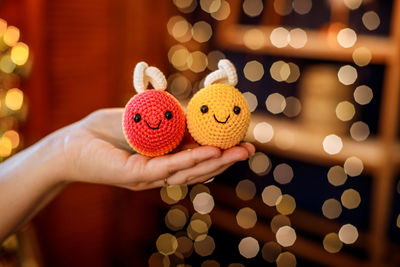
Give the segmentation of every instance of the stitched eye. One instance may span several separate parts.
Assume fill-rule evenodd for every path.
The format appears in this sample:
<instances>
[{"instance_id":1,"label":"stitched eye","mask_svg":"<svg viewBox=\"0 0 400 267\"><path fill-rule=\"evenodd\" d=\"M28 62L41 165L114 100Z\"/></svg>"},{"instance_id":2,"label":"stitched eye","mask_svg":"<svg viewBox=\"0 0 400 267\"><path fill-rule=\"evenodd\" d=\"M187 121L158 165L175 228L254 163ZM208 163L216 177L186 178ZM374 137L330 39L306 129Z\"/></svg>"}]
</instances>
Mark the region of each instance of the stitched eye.
<instances>
[{"instance_id":1,"label":"stitched eye","mask_svg":"<svg viewBox=\"0 0 400 267\"><path fill-rule=\"evenodd\" d=\"M207 113L208 111L208 106L206 105L202 105L200 109L202 113Z\"/></svg>"},{"instance_id":2,"label":"stitched eye","mask_svg":"<svg viewBox=\"0 0 400 267\"><path fill-rule=\"evenodd\" d=\"M239 115L237 114L239 114L241 110L240 107L236 106L235 106L233 110L235 114Z\"/></svg>"},{"instance_id":3,"label":"stitched eye","mask_svg":"<svg viewBox=\"0 0 400 267\"><path fill-rule=\"evenodd\" d=\"M139 114L135 114L133 120L134 118L134 120L137 124L141 119L141 115Z\"/></svg>"},{"instance_id":4,"label":"stitched eye","mask_svg":"<svg viewBox=\"0 0 400 267\"><path fill-rule=\"evenodd\" d=\"M171 111L166 111L165 114L166 119L168 120L172 119L173 115Z\"/></svg>"}]
</instances>

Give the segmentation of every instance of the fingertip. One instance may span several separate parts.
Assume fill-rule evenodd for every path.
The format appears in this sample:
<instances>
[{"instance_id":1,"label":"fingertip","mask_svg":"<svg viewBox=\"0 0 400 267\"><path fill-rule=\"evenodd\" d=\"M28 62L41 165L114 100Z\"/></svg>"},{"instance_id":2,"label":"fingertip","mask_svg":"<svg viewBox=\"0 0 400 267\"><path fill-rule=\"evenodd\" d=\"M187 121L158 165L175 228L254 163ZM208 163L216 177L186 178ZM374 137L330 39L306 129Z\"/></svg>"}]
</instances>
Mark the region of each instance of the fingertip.
<instances>
[{"instance_id":1,"label":"fingertip","mask_svg":"<svg viewBox=\"0 0 400 267\"><path fill-rule=\"evenodd\" d=\"M201 147L194 148L193 151L201 153L204 157L205 158L217 158L221 156L221 151L219 148L212 146L199 146Z\"/></svg>"},{"instance_id":2,"label":"fingertip","mask_svg":"<svg viewBox=\"0 0 400 267\"><path fill-rule=\"evenodd\" d=\"M246 142L242 142L244 143L240 143L240 146L244 147L247 150L248 154L249 157L253 155L255 152L256 151L255 147L252 143Z\"/></svg>"},{"instance_id":3,"label":"fingertip","mask_svg":"<svg viewBox=\"0 0 400 267\"><path fill-rule=\"evenodd\" d=\"M230 161L234 161L233 162L237 161L241 161L246 160L249 156L246 148L240 146L236 146L225 150L224 154L226 154L230 155Z\"/></svg>"}]
</instances>

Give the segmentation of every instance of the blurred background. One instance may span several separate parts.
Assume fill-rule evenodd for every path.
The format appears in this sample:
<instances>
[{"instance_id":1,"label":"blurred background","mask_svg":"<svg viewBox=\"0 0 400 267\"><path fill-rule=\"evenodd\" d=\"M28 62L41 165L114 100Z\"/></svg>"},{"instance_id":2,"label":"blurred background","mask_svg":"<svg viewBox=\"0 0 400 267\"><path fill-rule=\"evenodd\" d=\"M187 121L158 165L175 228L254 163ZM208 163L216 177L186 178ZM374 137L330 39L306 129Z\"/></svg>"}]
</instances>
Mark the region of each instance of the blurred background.
<instances>
[{"instance_id":1,"label":"blurred background","mask_svg":"<svg viewBox=\"0 0 400 267\"><path fill-rule=\"evenodd\" d=\"M0 0L0 162L49 133L82 118L98 108L124 106L133 94L132 73L135 64L142 60L160 68L168 77L168 90L184 103L202 86L204 77L215 69L219 59L228 58L235 64L239 78L238 88L243 92L252 112L252 120L246 138L257 146L257 153L247 161L235 165L210 183L193 186L173 186L142 192L135 192L98 185L72 184L35 218L33 222L1 244L0 266L285 266L400 266L400 148L398 128L400 73L400 5L398 0L157 0L150 1L107 0Z\"/></svg>"}]
</instances>

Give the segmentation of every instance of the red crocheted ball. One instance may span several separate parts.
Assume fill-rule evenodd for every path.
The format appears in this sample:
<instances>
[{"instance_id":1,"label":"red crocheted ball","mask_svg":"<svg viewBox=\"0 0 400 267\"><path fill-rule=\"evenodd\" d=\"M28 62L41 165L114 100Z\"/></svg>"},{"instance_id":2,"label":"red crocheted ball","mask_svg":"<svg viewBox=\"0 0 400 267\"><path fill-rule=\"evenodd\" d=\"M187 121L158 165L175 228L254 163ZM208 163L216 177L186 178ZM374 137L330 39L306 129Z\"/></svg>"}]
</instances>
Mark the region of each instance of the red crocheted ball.
<instances>
[{"instance_id":1,"label":"red crocheted ball","mask_svg":"<svg viewBox=\"0 0 400 267\"><path fill-rule=\"evenodd\" d=\"M185 114L179 102L170 94L163 90L149 90L136 95L130 99L125 108L123 116L123 128L126 139L135 151L147 156L158 156L168 153L178 146L182 139L186 128Z\"/></svg>"}]
</instances>

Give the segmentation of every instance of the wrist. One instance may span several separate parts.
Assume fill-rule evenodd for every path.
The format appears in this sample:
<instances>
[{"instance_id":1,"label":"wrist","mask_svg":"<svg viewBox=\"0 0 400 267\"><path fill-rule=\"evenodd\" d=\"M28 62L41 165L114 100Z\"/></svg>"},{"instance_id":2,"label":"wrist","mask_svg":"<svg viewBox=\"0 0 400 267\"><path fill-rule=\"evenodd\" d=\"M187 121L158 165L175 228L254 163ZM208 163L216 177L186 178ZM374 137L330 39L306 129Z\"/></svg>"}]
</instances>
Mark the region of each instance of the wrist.
<instances>
[{"instance_id":1,"label":"wrist","mask_svg":"<svg viewBox=\"0 0 400 267\"><path fill-rule=\"evenodd\" d=\"M45 137L38 142L33 145L26 150L27 156L29 159L27 160L28 168L36 172L36 176L40 177L47 186L51 187L67 183L66 174L66 161L63 148L63 138L57 131Z\"/></svg>"}]
</instances>

